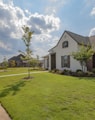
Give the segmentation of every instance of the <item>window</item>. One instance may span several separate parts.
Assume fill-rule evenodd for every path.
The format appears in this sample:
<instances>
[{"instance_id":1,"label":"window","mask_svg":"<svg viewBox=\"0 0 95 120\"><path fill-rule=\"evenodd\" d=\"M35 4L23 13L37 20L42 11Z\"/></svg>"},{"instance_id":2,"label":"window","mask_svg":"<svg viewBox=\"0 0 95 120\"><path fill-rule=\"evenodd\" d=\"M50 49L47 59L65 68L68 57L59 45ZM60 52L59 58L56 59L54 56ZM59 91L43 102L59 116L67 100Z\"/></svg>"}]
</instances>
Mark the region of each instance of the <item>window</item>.
<instances>
[{"instance_id":1,"label":"window","mask_svg":"<svg viewBox=\"0 0 95 120\"><path fill-rule=\"evenodd\" d=\"M62 67L66 67L70 68L70 56L69 55L67 56L61 56L61 65Z\"/></svg>"},{"instance_id":2,"label":"window","mask_svg":"<svg viewBox=\"0 0 95 120\"><path fill-rule=\"evenodd\" d=\"M62 48L64 48L68 47L68 41L64 41L62 44Z\"/></svg>"}]
</instances>

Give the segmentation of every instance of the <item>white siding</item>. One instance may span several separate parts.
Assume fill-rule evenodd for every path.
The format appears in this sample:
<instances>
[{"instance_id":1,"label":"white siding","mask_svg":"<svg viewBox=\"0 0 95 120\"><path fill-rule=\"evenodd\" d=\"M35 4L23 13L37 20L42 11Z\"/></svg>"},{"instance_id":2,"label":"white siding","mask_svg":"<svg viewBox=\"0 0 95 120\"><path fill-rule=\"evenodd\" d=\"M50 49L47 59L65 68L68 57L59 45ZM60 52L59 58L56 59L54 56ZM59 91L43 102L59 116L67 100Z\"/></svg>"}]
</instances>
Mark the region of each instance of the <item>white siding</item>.
<instances>
[{"instance_id":1,"label":"white siding","mask_svg":"<svg viewBox=\"0 0 95 120\"><path fill-rule=\"evenodd\" d=\"M74 39L65 32L63 36L56 47L51 50L50 49L50 53L54 53L52 52L56 53L56 69L60 69L61 70L65 69L69 69L73 71L76 71L77 69L81 69L80 63L76 60L74 59L73 58L71 54L73 53L71 52L75 52L78 51L78 47L79 49L77 42L74 40L72 40ZM66 55L70 55L70 68L64 68L66 67L62 68L61 65L61 56L65 56ZM62 44L64 41L68 41L68 47L66 48L62 48ZM49 54L49 56L49 63L51 59L50 56ZM52 66L49 66L49 70L51 67ZM51 64L50 62L49 65Z\"/></svg>"}]
</instances>

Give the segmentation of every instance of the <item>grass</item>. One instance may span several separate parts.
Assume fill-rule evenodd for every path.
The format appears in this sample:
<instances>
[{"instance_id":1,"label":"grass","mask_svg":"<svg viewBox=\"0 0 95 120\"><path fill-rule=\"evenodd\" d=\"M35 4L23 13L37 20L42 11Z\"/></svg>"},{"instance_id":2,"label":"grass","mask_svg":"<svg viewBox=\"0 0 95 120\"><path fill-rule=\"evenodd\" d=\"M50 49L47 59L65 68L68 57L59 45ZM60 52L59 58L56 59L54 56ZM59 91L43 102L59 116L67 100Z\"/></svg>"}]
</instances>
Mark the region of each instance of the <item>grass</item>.
<instances>
[{"instance_id":1,"label":"grass","mask_svg":"<svg viewBox=\"0 0 95 120\"><path fill-rule=\"evenodd\" d=\"M23 80L22 78L26 76L18 76L10 77L0 78L0 100L3 105L7 110L11 116L13 120L94 120L95 118L95 79L93 78L80 78L67 76L63 76L49 73L42 73L38 74L31 74L34 78L30 80Z\"/></svg>"},{"instance_id":2,"label":"grass","mask_svg":"<svg viewBox=\"0 0 95 120\"><path fill-rule=\"evenodd\" d=\"M13 67L15 68L10 68L6 69L5 73L3 69L0 69L0 75L4 75L15 74L24 73L28 71L28 68L26 67ZM35 71L37 71L37 69L34 69L30 67L30 72ZM39 69L38 68L38 70L39 70Z\"/></svg>"}]
</instances>

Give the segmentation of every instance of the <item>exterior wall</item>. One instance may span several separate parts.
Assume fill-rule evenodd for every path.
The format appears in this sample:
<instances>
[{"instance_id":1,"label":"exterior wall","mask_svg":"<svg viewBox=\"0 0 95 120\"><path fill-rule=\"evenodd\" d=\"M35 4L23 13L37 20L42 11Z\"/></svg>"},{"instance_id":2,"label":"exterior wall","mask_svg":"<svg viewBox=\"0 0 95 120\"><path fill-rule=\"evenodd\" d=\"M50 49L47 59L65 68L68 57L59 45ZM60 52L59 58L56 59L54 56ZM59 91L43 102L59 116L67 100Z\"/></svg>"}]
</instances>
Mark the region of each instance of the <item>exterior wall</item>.
<instances>
[{"instance_id":1,"label":"exterior wall","mask_svg":"<svg viewBox=\"0 0 95 120\"><path fill-rule=\"evenodd\" d=\"M72 37L71 37L65 32L61 39L56 47L50 50L50 54L54 53L56 53L56 69L62 70L67 69L74 71L78 70L76 69L81 69L81 65L80 65L79 61L78 61L72 58L74 57L71 56L72 52L74 52L78 51L79 47L79 46L75 40L74 41ZM65 68L67 67L62 68L61 65L61 56L65 56L66 55L70 55L70 68ZM64 41L68 41L68 47L64 48L62 48L62 44ZM51 61L50 55L49 56L49 61ZM48 68L51 69L51 66Z\"/></svg>"}]
</instances>

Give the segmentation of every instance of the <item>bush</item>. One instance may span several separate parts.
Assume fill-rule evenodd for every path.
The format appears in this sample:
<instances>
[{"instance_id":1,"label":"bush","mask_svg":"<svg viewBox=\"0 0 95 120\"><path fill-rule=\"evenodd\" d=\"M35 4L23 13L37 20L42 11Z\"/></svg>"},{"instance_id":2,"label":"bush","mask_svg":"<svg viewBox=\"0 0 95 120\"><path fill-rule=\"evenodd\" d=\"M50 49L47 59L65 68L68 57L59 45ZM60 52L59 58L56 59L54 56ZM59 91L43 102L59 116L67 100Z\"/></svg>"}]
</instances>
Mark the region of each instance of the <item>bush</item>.
<instances>
[{"instance_id":1,"label":"bush","mask_svg":"<svg viewBox=\"0 0 95 120\"><path fill-rule=\"evenodd\" d=\"M64 75L64 71L60 70L59 69L59 74Z\"/></svg>"},{"instance_id":2,"label":"bush","mask_svg":"<svg viewBox=\"0 0 95 120\"><path fill-rule=\"evenodd\" d=\"M93 68L92 71L95 75L95 68Z\"/></svg>"},{"instance_id":3,"label":"bush","mask_svg":"<svg viewBox=\"0 0 95 120\"><path fill-rule=\"evenodd\" d=\"M85 73L82 71L77 71L76 74L77 76L82 77L80 76L85 76Z\"/></svg>"},{"instance_id":4,"label":"bush","mask_svg":"<svg viewBox=\"0 0 95 120\"><path fill-rule=\"evenodd\" d=\"M63 71L65 75L71 75L72 74L71 70L64 69L64 71Z\"/></svg>"},{"instance_id":5,"label":"bush","mask_svg":"<svg viewBox=\"0 0 95 120\"><path fill-rule=\"evenodd\" d=\"M77 69L76 72L82 72L82 70L81 69Z\"/></svg>"},{"instance_id":6,"label":"bush","mask_svg":"<svg viewBox=\"0 0 95 120\"><path fill-rule=\"evenodd\" d=\"M91 77L95 76L93 72L89 72L89 71L85 73L87 75L85 76Z\"/></svg>"}]
</instances>

